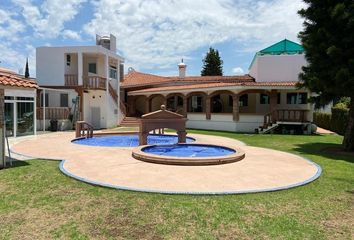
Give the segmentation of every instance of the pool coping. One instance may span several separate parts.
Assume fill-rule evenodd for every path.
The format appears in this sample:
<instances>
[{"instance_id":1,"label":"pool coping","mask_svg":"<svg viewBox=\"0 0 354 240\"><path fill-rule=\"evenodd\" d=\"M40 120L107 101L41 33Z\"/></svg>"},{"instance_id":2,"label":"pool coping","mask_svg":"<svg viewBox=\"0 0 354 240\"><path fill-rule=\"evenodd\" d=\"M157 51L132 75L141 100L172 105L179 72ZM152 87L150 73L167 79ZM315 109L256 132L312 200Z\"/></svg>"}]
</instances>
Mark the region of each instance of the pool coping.
<instances>
[{"instance_id":1,"label":"pool coping","mask_svg":"<svg viewBox=\"0 0 354 240\"><path fill-rule=\"evenodd\" d=\"M193 143L178 143L177 145L205 146L214 147L218 147L233 150L234 153L221 156L205 157L182 157L172 156L160 155L149 153L142 151L146 148L150 148L159 145L145 145L136 147L132 151L132 155L135 159L146 162L157 164L173 165L192 166L200 166L215 165L226 164L236 162L242 160L245 156L245 152L241 149L237 147L231 146L222 146L213 144ZM162 145L165 146L173 146L173 144L168 145Z\"/></svg>"}]
</instances>

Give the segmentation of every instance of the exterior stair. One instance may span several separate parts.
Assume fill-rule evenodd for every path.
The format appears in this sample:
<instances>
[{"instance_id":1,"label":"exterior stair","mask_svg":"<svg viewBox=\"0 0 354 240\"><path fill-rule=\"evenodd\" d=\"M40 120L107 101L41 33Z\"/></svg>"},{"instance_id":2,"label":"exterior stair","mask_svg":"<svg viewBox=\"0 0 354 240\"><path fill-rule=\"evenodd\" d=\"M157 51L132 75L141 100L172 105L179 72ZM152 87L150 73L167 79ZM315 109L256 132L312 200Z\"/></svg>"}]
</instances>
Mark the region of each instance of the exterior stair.
<instances>
[{"instance_id":1,"label":"exterior stair","mask_svg":"<svg viewBox=\"0 0 354 240\"><path fill-rule=\"evenodd\" d=\"M139 124L139 118L133 117L124 117L124 118L120 124L120 126L138 126Z\"/></svg>"},{"instance_id":2,"label":"exterior stair","mask_svg":"<svg viewBox=\"0 0 354 240\"><path fill-rule=\"evenodd\" d=\"M275 130L279 125L279 123L277 122L275 123L268 124L265 126L261 126L257 129L256 130L257 133L259 134L263 134L273 131L271 130Z\"/></svg>"}]
</instances>

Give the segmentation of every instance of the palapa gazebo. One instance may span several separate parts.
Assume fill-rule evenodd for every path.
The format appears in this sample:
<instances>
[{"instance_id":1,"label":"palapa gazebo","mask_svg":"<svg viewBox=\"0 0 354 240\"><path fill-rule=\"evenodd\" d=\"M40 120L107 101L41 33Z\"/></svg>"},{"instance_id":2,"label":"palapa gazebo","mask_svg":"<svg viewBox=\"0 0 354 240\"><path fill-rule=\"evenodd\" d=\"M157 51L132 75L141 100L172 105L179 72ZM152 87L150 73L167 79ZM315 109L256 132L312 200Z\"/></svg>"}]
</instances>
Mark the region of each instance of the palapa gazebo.
<instances>
[{"instance_id":1,"label":"palapa gazebo","mask_svg":"<svg viewBox=\"0 0 354 240\"><path fill-rule=\"evenodd\" d=\"M178 143L186 143L186 123L187 119L182 115L166 110L165 105L161 105L161 110L156 111L146 114L141 117L139 128L139 145L147 145L147 137L150 131L157 129L169 128L176 130L178 137Z\"/></svg>"}]
</instances>

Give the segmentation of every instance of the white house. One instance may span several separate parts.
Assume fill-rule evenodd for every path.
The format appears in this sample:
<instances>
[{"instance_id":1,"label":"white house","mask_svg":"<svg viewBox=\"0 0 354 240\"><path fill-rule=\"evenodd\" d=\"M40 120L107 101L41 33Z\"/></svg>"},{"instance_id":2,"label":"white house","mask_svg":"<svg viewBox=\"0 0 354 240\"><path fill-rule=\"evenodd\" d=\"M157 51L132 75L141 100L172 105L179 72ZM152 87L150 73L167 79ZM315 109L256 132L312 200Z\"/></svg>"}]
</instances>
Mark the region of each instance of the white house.
<instances>
[{"instance_id":1,"label":"white house","mask_svg":"<svg viewBox=\"0 0 354 240\"><path fill-rule=\"evenodd\" d=\"M108 37L96 35L96 45L92 46L73 46L51 47L40 47L36 49L36 75L37 81L40 87L40 105L38 110L38 114L40 121L44 118L49 120L53 119L60 120L69 118L74 121L79 119L91 123L96 129L113 127L117 125L122 117L119 105L120 83L123 78L123 68L124 59L116 53L116 38L112 35Z\"/></svg>"},{"instance_id":2,"label":"white house","mask_svg":"<svg viewBox=\"0 0 354 240\"><path fill-rule=\"evenodd\" d=\"M8 69L0 68L0 91L4 96L4 119L6 131L6 135L14 137L21 136L36 134L36 113L35 109L36 105L36 91L38 87L36 82L32 79L27 79L20 75Z\"/></svg>"}]
</instances>

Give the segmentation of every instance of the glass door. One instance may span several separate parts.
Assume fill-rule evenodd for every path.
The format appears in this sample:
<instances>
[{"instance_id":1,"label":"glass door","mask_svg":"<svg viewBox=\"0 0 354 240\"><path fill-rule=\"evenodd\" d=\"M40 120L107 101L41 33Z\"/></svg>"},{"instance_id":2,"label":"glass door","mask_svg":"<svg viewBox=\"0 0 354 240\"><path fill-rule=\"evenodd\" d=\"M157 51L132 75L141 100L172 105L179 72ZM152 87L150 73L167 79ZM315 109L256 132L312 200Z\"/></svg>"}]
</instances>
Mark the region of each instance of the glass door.
<instances>
[{"instance_id":1,"label":"glass door","mask_svg":"<svg viewBox=\"0 0 354 240\"><path fill-rule=\"evenodd\" d=\"M17 136L21 136L34 134L34 103L32 102L17 102Z\"/></svg>"},{"instance_id":2,"label":"glass door","mask_svg":"<svg viewBox=\"0 0 354 240\"><path fill-rule=\"evenodd\" d=\"M5 103L5 116L6 132L7 136L14 136L14 103Z\"/></svg>"}]
</instances>

